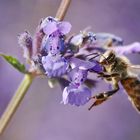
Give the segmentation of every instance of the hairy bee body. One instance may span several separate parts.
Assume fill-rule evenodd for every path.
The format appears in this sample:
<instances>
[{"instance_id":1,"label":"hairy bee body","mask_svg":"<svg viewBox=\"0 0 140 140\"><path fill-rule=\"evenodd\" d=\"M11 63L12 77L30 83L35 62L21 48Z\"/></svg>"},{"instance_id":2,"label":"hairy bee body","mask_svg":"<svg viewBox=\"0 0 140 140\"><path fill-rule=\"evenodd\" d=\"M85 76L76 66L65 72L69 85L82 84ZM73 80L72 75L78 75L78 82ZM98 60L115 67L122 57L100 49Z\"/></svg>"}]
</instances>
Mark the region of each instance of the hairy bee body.
<instances>
[{"instance_id":1,"label":"hairy bee body","mask_svg":"<svg viewBox=\"0 0 140 140\"><path fill-rule=\"evenodd\" d=\"M140 111L140 79L139 79L137 74L134 73L129 70L129 66L131 66L130 62L129 61L126 57L117 57L114 52L110 51L106 51L100 59L100 63L102 64L104 68L104 72L111 75L116 74L117 76L104 78L108 81L111 81L114 86L115 84L114 88L117 84L118 87L118 82L120 82L127 93L130 101L131 101L132 105L136 108L139 113Z\"/></svg>"},{"instance_id":2,"label":"hairy bee body","mask_svg":"<svg viewBox=\"0 0 140 140\"><path fill-rule=\"evenodd\" d=\"M136 77L128 77L128 78L121 80L121 83L126 91L129 97L129 99L134 107L136 108L139 113L140 111L140 80Z\"/></svg>"}]
</instances>

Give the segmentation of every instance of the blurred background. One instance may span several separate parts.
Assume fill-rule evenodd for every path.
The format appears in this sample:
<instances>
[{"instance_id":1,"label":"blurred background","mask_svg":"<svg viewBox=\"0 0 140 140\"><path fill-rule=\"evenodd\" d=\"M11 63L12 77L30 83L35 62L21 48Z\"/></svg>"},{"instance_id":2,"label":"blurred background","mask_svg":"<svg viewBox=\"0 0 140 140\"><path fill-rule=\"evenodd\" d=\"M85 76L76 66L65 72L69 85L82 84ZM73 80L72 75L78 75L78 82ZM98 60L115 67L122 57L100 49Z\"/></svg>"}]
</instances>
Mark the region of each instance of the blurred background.
<instances>
[{"instance_id":1,"label":"blurred background","mask_svg":"<svg viewBox=\"0 0 140 140\"><path fill-rule=\"evenodd\" d=\"M0 138L0 140L74 140L136 140L140 140L140 116L133 108L126 95L123 90L114 95L112 99L97 107L90 111L87 110L91 102L82 107L74 107L69 105L65 105L60 104L62 92L58 84L55 89L50 89L47 83L47 78L36 78L17 111L4 133ZM140 41L140 0L73 0L67 13L65 20L70 22L73 25L71 33L76 33L88 26L92 26L92 31L97 32L110 32L122 37L124 40L124 44L128 44L135 41ZM21 51L18 47L17 40L17 35L25 30L29 30L33 34L40 19L49 16L54 16L61 1L62 0L0 0L0 51L17 57L23 62ZM23 77L23 75L21 74L0 58L0 114L1 116ZM140 64L140 55L132 55L128 56L134 64ZM105 90L107 86L105 87L102 85L108 85L103 83L99 83L100 86L94 91L97 93Z\"/></svg>"}]
</instances>

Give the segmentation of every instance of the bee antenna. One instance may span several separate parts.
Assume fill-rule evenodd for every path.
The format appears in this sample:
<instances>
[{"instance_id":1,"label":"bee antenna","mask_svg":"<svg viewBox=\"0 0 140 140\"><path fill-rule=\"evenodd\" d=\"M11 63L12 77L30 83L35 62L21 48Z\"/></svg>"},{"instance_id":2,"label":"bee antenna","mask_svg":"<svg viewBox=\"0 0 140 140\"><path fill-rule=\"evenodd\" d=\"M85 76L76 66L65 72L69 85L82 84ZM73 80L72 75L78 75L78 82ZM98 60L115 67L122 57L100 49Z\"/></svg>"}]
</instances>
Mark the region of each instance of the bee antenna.
<instances>
[{"instance_id":1,"label":"bee antenna","mask_svg":"<svg viewBox=\"0 0 140 140\"><path fill-rule=\"evenodd\" d=\"M93 60L95 58L99 56L102 56L105 60L107 63L108 65L108 60L106 58L103 54L98 52L99 53L95 52L97 53L92 53L85 56L87 57L92 55L96 55L88 60Z\"/></svg>"},{"instance_id":2,"label":"bee antenna","mask_svg":"<svg viewBox=\"0 0 140 140\"><path fill-rule=\"evenodd\" d=\"M94 53L92 53L84 56L87 57L93 55L98 55L99 57L100 53L96 53L98 52Z\"/></svg>"}]
</instances>

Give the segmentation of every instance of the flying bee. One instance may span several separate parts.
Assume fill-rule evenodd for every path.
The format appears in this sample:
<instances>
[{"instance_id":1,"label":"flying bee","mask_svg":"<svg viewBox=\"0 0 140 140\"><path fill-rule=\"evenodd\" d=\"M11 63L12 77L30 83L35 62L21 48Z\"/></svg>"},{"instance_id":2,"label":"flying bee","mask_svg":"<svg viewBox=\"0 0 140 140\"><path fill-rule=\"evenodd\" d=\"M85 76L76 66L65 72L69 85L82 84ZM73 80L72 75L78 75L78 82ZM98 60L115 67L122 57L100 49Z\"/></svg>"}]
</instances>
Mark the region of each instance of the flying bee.
<instances>
[{"instance_id":1,"label":"flying bee","mask_svg":"<svg viewBox=\"0 0 140 140\"><path fill-rule=\"evenodd\" d=\"M140 69L140 66L138 65L132 65L126 57L122 56L123 57L119 56L119 57L112 51L108 50L101 56L99 61L100 63L103 67L104 68L103 73L100 73L99 77L103 77L104 78L112 83L113 89L109 91L98 94L92 97L93 99L94 97L95 101L89 108L89 110L93 107L99 105L110 98L113 95L119 90L119 82L120 82L127 93L128 97L132 104L139 113L140 111L140 80L138 77L138 73L133 72Z\"/></svg>"}]
</instances>

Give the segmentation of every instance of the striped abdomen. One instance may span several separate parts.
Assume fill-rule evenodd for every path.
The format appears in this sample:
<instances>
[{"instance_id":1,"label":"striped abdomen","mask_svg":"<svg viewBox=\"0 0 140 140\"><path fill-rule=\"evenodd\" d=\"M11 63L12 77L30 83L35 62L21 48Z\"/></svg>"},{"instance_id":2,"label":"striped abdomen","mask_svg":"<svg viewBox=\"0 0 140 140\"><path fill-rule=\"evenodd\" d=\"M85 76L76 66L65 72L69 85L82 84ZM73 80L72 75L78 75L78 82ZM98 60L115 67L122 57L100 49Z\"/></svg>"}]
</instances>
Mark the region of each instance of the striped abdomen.
<instances>
[{"instance_id":1,"label":"striped abdomen","mask_svg":"<svg viewBox=\"0 0 140 140\"><path fill-rule=\"evenodd\" d=\"M128 77L128 78L121 80L121 83L126 91L128 95L130 100L133 105L137 110L139 113L140 111L140 80L136 77Z\"/></svg>"}]
</instances>

